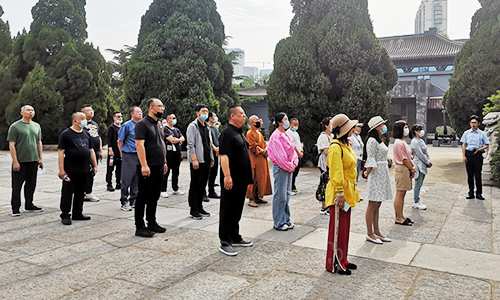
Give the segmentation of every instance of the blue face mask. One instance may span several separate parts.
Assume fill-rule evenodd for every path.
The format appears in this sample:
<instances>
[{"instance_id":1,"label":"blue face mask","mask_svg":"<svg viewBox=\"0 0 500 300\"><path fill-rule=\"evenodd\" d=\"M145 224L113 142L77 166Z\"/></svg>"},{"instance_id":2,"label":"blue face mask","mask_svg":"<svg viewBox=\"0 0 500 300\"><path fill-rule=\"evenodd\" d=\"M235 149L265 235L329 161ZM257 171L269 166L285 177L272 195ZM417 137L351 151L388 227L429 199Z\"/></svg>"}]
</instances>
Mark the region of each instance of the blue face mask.
<instances>
[{"instance_id":1,"label":"blue face mask","mask_svg":"<svg viewBox=\"0 0 500 300\"><path fill-rule=\"evenodd\" d=\"M218 123L219 120L218 117L215 117L213 121L214 123Z\"/></svg>"},{"instance_id":2,"label":"blue face mask","mask_svg":"<svg viewBox=\"0 0 500 300\"><path fill-rule=\"evenodd\" d=\"M354 131L353 130L354 134L359 135L359 132L358 131Z\"/></svg>"},{"instance_id":3,"label":"blue face mask","mask_svg":"<svg viewBox=\"0 0 500 300\"><path fill-rule=\"evenodd\" d=\"M122 122L122 120L117 120L116 122L117 124L121 124Z\"/></svg>"},{"instance_id":4,"label":"blue face mask","mask_svg":"<svg viewBox=\"0 0 500 300\"><path fill-rule=\"evenodd\" d=\"M297 126L290 128L294 131L297 131L298 130L298 126Z\"/></svg>"},{"instance_id":5,"label":"blue face mask","mask_svg":"<svg viewBox=\"0 0 500 300\"><path fill-rule=\"evenodd\" d=\"M171 123L174 127L177 123L177 119L173 119Z\"/></svg>"},{"instance_id":6,"label":"blue face mask","mask_svg":"<svg viewBox=\"0 0 500 300\"><path fill-rule=\"evenodd\" d=\"M403 133L405 137L409 135L409 129L408 128L404 128L404 129Z\"/></svg>"},{"instance_id":7,"label":"blue face mask","mask_svg":"<svg viewBox=\"0 0 500 300\"><path fill-rule=\"evenodd\" d=\"M79 125L82 129L86 127L88 123L86 119L85 119L81 121Z\"/></svg>"},{"instance_id":8,"label":"blue face mask","mask_svg":"<svg viewBox=\"0 0 500 300\"><path fill-rule=\"evenodd\" d=\"M288 129L290 127L290 123L287 119L287 121L285 121L283 127L284 125L284 129Z\"/></svg>"},{"instance_id":9,"label":"blue face mask","mask_svg":"<svg viewBox=\"0 0 500 300\"><path fill-rule=\"evenodd\" d=\"M385 124L382 128L381 134L383 134L387 133L387 127Z\"/></svg>"},{"instance_id":10,"label":"blue face mask","mask_svg":"<svg viewBox=\"0 0 500 300\"><path fill-rule=\"evenodd\" d=\"M425 131L422 129L419 134L419 135L422 139L425 135Z\"/></svg>"},{"instance_id":11,"label":"blue face mask","mask_svg":"<svg viewBox=\"0 0 500 300\"><path fill-rule=\"evenodd\" d=\"M208 114L200 114L200 119L204 121L206 121L208 118Z\"/></svg>"}]
</instances>

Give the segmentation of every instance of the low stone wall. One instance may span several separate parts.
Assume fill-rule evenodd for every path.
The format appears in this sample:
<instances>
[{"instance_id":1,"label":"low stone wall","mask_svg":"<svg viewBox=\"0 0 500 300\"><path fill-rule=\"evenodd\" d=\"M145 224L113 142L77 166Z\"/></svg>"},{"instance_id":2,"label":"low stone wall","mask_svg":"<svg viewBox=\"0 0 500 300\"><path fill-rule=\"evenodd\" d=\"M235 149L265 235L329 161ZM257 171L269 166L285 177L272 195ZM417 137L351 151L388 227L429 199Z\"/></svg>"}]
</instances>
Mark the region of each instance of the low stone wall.
<instances>
[{"instance_id":1,"label":"low stone wall","mask_svg":"<svg viewBox=\"0 0 500 300\"><path fill-rule=\"evenodd\" d=\"M492 158L492 154L499 148L497 133L498 135L500 116L500 112L491 112L486 115L482 123L486 126L485 131L490 141L490 145L484 155L484 162L482 174L483 184L486 185L499 185L499 183L492 180L492 176L490 163Z\"/></svg>"}]
</instances>

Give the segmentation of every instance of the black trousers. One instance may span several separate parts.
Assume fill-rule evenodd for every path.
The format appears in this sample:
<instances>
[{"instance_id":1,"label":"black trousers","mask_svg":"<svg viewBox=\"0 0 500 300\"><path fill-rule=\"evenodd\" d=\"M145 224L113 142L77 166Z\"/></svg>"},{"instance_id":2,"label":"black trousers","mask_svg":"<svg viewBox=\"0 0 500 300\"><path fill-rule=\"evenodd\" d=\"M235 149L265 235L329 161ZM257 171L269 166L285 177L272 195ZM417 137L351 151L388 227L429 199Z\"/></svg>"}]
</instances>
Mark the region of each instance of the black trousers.
<instances>
[{"instance_id":1,"label":"black trousers","mask_svg":"<svg viewBox=\"0 0 500 300\"><path fill-rule=\"evenodd\" d=\"M210 166L210 162L206 163L199 163L199 168L194 170L192 162L190 165L190 169L191 179L189 192L188 199L191 213L198 213L203 210L203 206L202 202L204 193L209 175Z\"/></svg>"},{"instance_id":2,"label":"black trousers","mask_svg":"<svg viewBox=\"0 0 500 300\"><path fill-rule=\"evenodd\" d=\"M68 218L71 216L70 212L71 210L74 216L81 216L83 212L83 208L84 190L86 182L89 177L89 173L74 173L66 172L71 181L62 181L61 200L60 204L61 214L61 218Z\"/></svg>"},{"instance_id":3,"label":"black trousers","mask_svg":"<svg viewBox=\"0 0 500 300\"><path fill-rule=\"evenodd\" d=\"M12 180L12 188L11 205L13 211L19 211L21 204L21 190L24 183L25 208L28 209L33 206L33 196L35 191L37 180L37 172L38 162L25 162L20 164L20 170L18 171L11 170Z\"/></svg>"},{"instance_id":4,"label":"black trousers","mask_svg":"<svg viewBox=\"0 0 500 300\"><path fill-rule=\"evenodd\" d=\"M239 242L242 238L239 232L239 222L241 218L243 208L248 184L242 183L234 180L237 178L233 178L233 189L227 191L224 187L223 176L221 176L221 192L220 209L219 232L219 236L221 243L221 245L226 246L230 245L234 242Z\"/></svg>"},{"instance_id":5,"label":"black trousers","mask_svg":"<svg viewBox=\"0 0 500 300\"><path fill-rule=\"evenodd\" d=\"M84 190L85 194L89 194L92 193L94 180L95 173L93 170L93 169L92 165L89 165L89 171L87 180L85 185L85 189ZM97 159L96 162L99 163L99 159Z\"/></svg>"},{"instance_id":6,"label":"black trousers","mask_svg":"<svg viewBox=\"0 0 500 300\"><path fill-rule=\"evenodd\" d=\"M145 227L144 218L144 213L146 213L146 219L150 225L156 223L156 214L157 204L161 191L161 184L163 176L164 166L149 166L150 170L150 176L143 176L141 170L141 166L137 165L138 185L138 193L135 205L135 210L134 215L136 228L140 228Z\"/></svg>"},{"instance_id":7,"label":"black trousers","mask_svg":"<svg viewBox=\"0 0 500 300\"><path fill-rule=\"evenodd\" d=\"M214 151L214 165L210 168L208 184L208 194L215 193L215 182L218 172L218 158Z\"/></svg>"},{"instance_id":8,"label":"black trousers","mask_svg":"<svg viewBox=\"0 0 500 300\"><path fill-rule=\"evenodd\" d=\"M107 166L106 179L107 185L112 185L112 179L113 171L114 171L116 166L115 176L116 178L116 184L121 184L121 171L122 161L121 157L114 156L114 160L112 165L110 167L110 157L108 154L107 162Z\"/></svg>"},{"instance_id":9,"label":"black trousers","mask_svg":"<svg viewBox=\"0 0 500 300\"><path fill-rule=\"evenodd\" d=\"M300 158L297 166L295 169L295 170L292 175L292 190L296 190L296 186L295 184L297 175L298 175L300 168Z\"/></svg>"},{"instance_id":10,"label":"black trousers","mask_svg":"<svg viewBox=\"0 0 500 300\"><path fill-rule=\"evenodd\" d=\"M475 179L476 191L476 195L482 195L482 178L481 174L483 163L483 157L481 152L476 154L472 151L466 151L465 155L467 159L466 166L468 181L469 191L469 195L474 195L474 181Z\"/></svg>"},{"instance_id":11,"label":"black trousers","mask_svg":"<svg viewBox=\"0 0 500 300\"><path fill-rule=\"evenodd\" d=\"M177 191L179 189L178 182L179 174L179 170L181 162L181 153L178 151L167 151L166 158L168 170L166 174L163 177L162 183L161 185L161 189L162 193L167 191L168 177L171 172L172 174L172 187L173 191Z\"/></svg>"}]
</instances>

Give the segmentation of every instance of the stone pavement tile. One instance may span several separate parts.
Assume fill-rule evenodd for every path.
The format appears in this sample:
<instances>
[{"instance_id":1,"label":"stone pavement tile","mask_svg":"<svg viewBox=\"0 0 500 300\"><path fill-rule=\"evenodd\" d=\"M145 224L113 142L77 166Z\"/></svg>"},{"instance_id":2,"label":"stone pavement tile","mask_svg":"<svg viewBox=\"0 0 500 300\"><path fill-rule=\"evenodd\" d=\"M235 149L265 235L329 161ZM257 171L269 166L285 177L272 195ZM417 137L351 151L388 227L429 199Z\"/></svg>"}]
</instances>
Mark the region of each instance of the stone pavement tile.
<instances>
[{"instance_id":1,"label":"stone pavement tile","mask_svg":"<svg viewBox=\"0 0 500 300\"><path fill-rule=\"evenodd\" d=\"M315 249L326 251L327 249L328 228L316 228L315 230L308 234L302 237L293 243L292 244L296 246L303 247L305 247Z\"/></svg>"},{"instance_id":2,"label":"stone pavement tile","mask_svg":"<svg viewBox=\"0 0 500 300\"><path fill-rule=\"evenodd\" d=\"M329 224L329 221L330 217L325 215L320 215L320 210L321 206L319 204L317 210L317 214L309 219L304 221L301 225L306 226L317 228L328 228Z\"/></svg>"},{"instance_id":3,"label":"stone pavement tile","mask_svg":"<svg viewBox=\"0 0 500 300\"><path fill-rule=\"evenodd\" d=\"M134 211L123 211L119 208L121 208L121 204L119 200L114 201L102 200L97 204L90 206L84 206L84 214L93 214L118 218L134 218Z\"/></svg>"},{"instance_id":4,"label":"stone pavement tile","mask_svg":"<svg viewBox=\"0 0 500 300\"><path fill-rule=\"evenodd\" d=\"M218 235L214 233L203 231L184 228L173 228L162 234L157 234L152 238L137 238L141 240L134 245L137 247L169 253L175 252L193 247L196 247L197 244L208 240L216 239Z\"/></svg>"},{"instance_id":5,"label":"stone pavement tile","mask_svg":"<svg viewBox=\"0 0 500 300\"><path fill-rule=\"evenodd\" d=\"M326 255L326 251L306 248L293 257L288 260L285 264L280 265L277 269L279 271L284 271L310 276L315 278L319 278L323 275L325 268Z\"/></svg>"},{"instance_id":6,"label":"stone pavement tile","mask_svg":"<svg viewBox=\"0 0 500 300\"><path fill-rule=\"evenodd\" d=\"M500 272L497 271L500 269L500 256L494 254L450 248L436 245L423 245L411 263L411 266L462 275L478 278L500 281Z\"/></svg>"},{"instance_id":7,"label":"stone pavement tile","mask_svg":"<svg viewBox=\"0 0 500 300\"><path fill-rule=\"evenodd\" d=\"M14 231L12 230L27 228L35 226L40 225L46 224L58 219L60 214L60 211L57 212L52 210L38 213L22 213L22 217L15 217L15 218L10 215L10 207L9 209L9 215L5 215L0 217L0 233L3 232Z\"/></svg>"},{"instance_id":8,"label":"stone pavement tile","mask_svg":"<svg viewBox=\"0 0 500 300\"><path fill-rule=\"evenodd\" d=\"M427 218L423 219L413 218L408 215L415 223L411 226L403 226L394 224L394 219L391 220L392 224L390 230L386 232L386 236L392 239L401 240L419 243L424 243L433 244L440 233L443 223L440 221L435 221L431 218Z\"/></svg>"},{"instance_id":9,"label":"stone pavement tile","mask_svg":"<svg viewBox=\"0 0 500 300\"><path fill-rule=\"evenodd\" d=\"M53 272L44 276L31 277L22 281L18 281L14 284L0 287L0 299L32 300L35 299L56 299L64 295L73 291L74 289L81 288L82 286L78 279L70 276L66 273L64 274Z\"/></svg>"},{"instance_id":10,"label":"stone pavement tile","mask_svg":"<svg viewBox=\"0 0 500 300\"><path fill-rule=\"evenodd\" d=\"M421 299L485 299L491 299L492 284L483 280L469 277L427 270L421 270L412 289L408 294L406 299L412 300Z\"/></svg>"},{"instance_id":11,"label":"stone pavement tile","mask_svg":"<svg viewBox=\"0 0 500 300\"><path fill-rule=\"evenodd\" d=\"M34 239L49 236L54 234L55 235L59 234L68 230L67 226L62 225L59 218L57 221L52 220L51 222L43 224L27 227L6 232L0 235L0 241L3 243L9 243L26 239Z\"/></svg>"},{"instance_id":12,"label":"stone pavement tile","mask_svg":"<svg viewBox=\"0 0 500 300\"><path fill-rule=\"evenodd\" d=\"M266 232L273 227L273 222L269 221L253 219L244 217L240 220L239 225L240 229L239 232L243 237L254 238ZM211 225L202 229L204 230L216 233L218 233L219 229L219 224L218 223Z\"/></svg>"},{"instance_id":13,"label":"stone pavement tile","mask_svg":"<svg viewBox=\"0 0 500 300\"><path fill-rule=\"evenodd\" d=\"M350 231L356 233L362 234L366 234L367 230L366 223L365 212L362 212L364 213L353 218L351 215L351 224ZM393 227L394 223L394 217L387 218L385 217L379 217L379 226L381 233L385 235L389 235L389 230Z\"/></svg>"},{"instance_id":14,"label":"stone pavement tile","mask_svg":"<svg viewBox=\"0 0 500 300\"><path fill-rule=\"evenodd\" d=\"M210 217L205 217L201 220L195 220L189 217L189 210L184 210L184 212L180 212L176 209L171 217L173 221L169 221L167 217L163 216L162 213L156 215L162 215L159 219L158 223L167 225L187 228L194 229L201 229L205 227L219 222L219 215L212 212ZM173 209L169 208L166 210L169 211Z\"/></svg>"},{"instance_id":15,"label":"stone pavement tile","mask_svg":"<svg viewBox=\"0 0 500 300\"><path fill-rule=\"evenodd\" d=\"M492 245L492 251L495 255L496 254L500 255L500 216L493 218L492 231L492 240L493 238Z\"/></svg>"},{"instance_id":16,"label":"stone pavement tile","mask_svg":"<svg viewBox=\"0 0 500 300\"><path fill-rule=\"evenodd\" d=\"M245 289L235 296L235 299L271 299L275 300L284 299L314 299L321 293L324 288L324 283L316 278L300 274L281 271L274 271Z\"/></svg>"},{"instance_id":17,"label":"stone pavement tile","mask_svg":"<svg viewBox=\"0 0 500 300\"><path fill-rule=\"evenodd\" d=\"M127 228L120 231L109 234L100 238L100 240L101 240L112 245L120 248L135 244L143 241L144 239L135 236L135 227L127 227ZM167 228L168 231L171 228Z\"/></svg>"},{"instance_id":18,"label":"stone pavement tile","mask_svg":"<svg viewBox=\"0 0 500 300\"><path fill-rule=\"evenodd\" d=\"M209 271L203 271L187 278L182 281L162 290L149 299L204 299L208 300L213 299L229 299L250 284L246 279L228 275L223 273L217 273Z\"/></svg>"},{"instance_id":19,"label":"stone pavement tile","mask_svg":"<svg viewBox=\"0 0 500 300\"><path fill-rule=\"evenodd\" d=\"M7 251L0 250L0 264L2 264L8 262L25 257L26 255L22 253L11 252Z\"/></svg>"},{"instance_id":20,"label":"stone pavement tile","mask_svg":"<svg viewBox=\"0 0 500 300\"><path fill-rule=\"evenodd\" d=\"M34 255L52 250L68 245L67 243L52 240L46 237L41 237L39 238L35 238L25 239L8 243L4 243L0 244L0 249L6 250L10 252L17 253L18 256L23 253L29 255Z\"/></svg>"},{"instance_id":21,"label":"stone pavement tile","mask_svg":"<svg viewBox=\"0 0 500 300\"><path fill-rule=\"evenodd\" d=\"M176 224L184 222L188 220L192 221L196 221L187 217L189 217L189 210L187 209L183 209L162 207L158 207L156 217L157 223L164 225L171 225L175 226Z\"/></svg>"},{"instance_id":22,"label":"stone pavement tile","mask_svg":"<svg viewBox=\"0 0 500 300\"><path fill-rule=\"evenodd\" d=\"M404 299L417 274L417 269L412 267L395 264L389 264L384 262L373 260L360 258L356 258L349 261L358 265L358 270L353 270L351 276L343 276L325 271L321 279L332 281L331 291L329 295L326 299L354 299L358 300L389 299Z\"/></svg>"},{"instance_id":23,"label":"stone pavement tile","mask_svg":"<svg viewBox=\"0 0 500 300\"><path fill-rule=\"evenodd\" d=\"M86 226L82 226L71 228L73 225L69 226L60 225L72 229L61 233L51 235L50 237L51 239L68 243L77 243L101 237L123 230L123 228L133 228L134 226L132 220L124 219L115 219L103 221L94 221L93 219L89 221L73 221L74 225L82 225L83 222Z\"/></svg>"},{"instance_id":24,"label":"stone pavement tile","mask_svg":"<svg viewBox=\"0 0 500 300\"><path fill-rule=\"evenodd\" d=\"M450 210L448 219L453 220L462 220L480 222L491 223L492 219L492 214L490 206L483 208L456 207L454 207Z\"/></svg>"},{"instance_id":25,"label":"stone pavement tile","mask_svg":"<svg viewBox=\"0 0 500 300\"><path fill-rule=\"evenodd\" d=\"M268 221L273 221L272 206L272 194L271 196L267 196L263 199L269 202L265 204L257 204L260 206L256 208L254 207L250 207L248 204L249 200L245 198L245 202L242 214L243 217ZM291 215L293 216L294 211L291 211Z\"/></svg>"},{"instance_id":26,"label":"stone pavement tile","mask_svg":"<svg viewBox=\"0 0 500 300\"><path fill-rule=\"evenodd\" d=\"M130 245L129 247L121 248L102 254L57 270L60 273L72 278L77 278L82 286L87 286L95 283L105 278L112 277L127 270L136 268L157 258L163 255L161 252L151 250L141 249ZM151 270L147 270L149 273Z\"/></svg>"},{"instance_id":27,"label":"stone pavement tile","mask_svg":"<svg viewBox=\"0 0 500 300\"><path fill-rule=\"evenodd\" d=\"M115 247L99 240L91 240L58 248L45 252L20 259L26 262L51 268L51 269L55 269L67 266L84 260L116 249Z\"/></svg>"},{"instance_id":28,"label":"stone pavement tile","mask_svg":"<svg viewBox=\"0 0 500 300\"><path fill-rule=\"evenodd\" d=\"M494 291L493 294L492 299L495 300L500 300L500 281L497 281L493 282Z\"/></svg>"},{"instance_id":29,"label":"stone pavement tile","mask_svg":"<svg viewBox=\"0 0 500 300\"><path fill-rule=\"evenodd\" d=\"M492 251L492 239L491 224L487 223L462 219L448 219L444 225L435 243L435 244L452 248L479 251L489 253Z\"/></svg>"},{"instance_id":30,"label":"stone pavement tile","mask_svg":"<svg viewBox=\"0 0 500 300\"><path fill-rule=\"evenodd\" d=\"M254 247L237 247L236 250L240 253L234 257L228 257L221 253L219 253L222 259L209 266L208 269L215 272L238 276L253 280L257 280L273 270L279 265L286 264L288 260L296 255L301 249L288 244L264 241L262 242L254 241Z\"/></svg>"},{"instance_id":31,"label":"stone pavement tile","mask_svg":"<svg viewBox=\"0 0 500 300\"><path fill-rule=\"evenodd\" d=\"M75 300L80 299L85 300L96 299L94 300L103 299L144 299L148 296L156 292L156 290L154 289L126 281L109 278L87 287L83 289L66 295L59 299L70 299Z\"/></svg>"},{"instance_id":32,"label":"stone pavement tile","mask_svg":"<svg viewBox=\"0 0 500 300\"><path fill-rule=\"evenodd\" d=\"M295 225L294 229L289 230L285 231L280 231L276 230L272 227L267 231L263 233L255 238L265 240L276 242L285 243L292 243L297 240L313 231L314 229L313 227L297 225Z\"/></svg>"},{"instance_id":33,"label":"stone pavement tile","mask_svg":"<svg viewBox=\"0 0 500 300\"><path fill-rule=\"evenodd\" d=\"M114 277L125 280L160 289L164 288L191 275L208 266L214 262L222 259L223 254L218 252L219 242L214 238L197 244L191 247L178 252L167 255L163 255L158 258L137 266L132 266Z\"/></svg>"},{"instance_id":34,"label":"stone pavement tile","mask_svg":"<svg viewBox=\"0 0 500 300\"><path fill-rule=\"evenodd\" d=\"M37 276L45 274L49 272L49 269L19 261L9 261L11 262L4 263L0 265L0 269L3 271L0 274L0 286L4 286L13 283L17 283L17 282L33 276Z\"/></svg>"}]
</instances>

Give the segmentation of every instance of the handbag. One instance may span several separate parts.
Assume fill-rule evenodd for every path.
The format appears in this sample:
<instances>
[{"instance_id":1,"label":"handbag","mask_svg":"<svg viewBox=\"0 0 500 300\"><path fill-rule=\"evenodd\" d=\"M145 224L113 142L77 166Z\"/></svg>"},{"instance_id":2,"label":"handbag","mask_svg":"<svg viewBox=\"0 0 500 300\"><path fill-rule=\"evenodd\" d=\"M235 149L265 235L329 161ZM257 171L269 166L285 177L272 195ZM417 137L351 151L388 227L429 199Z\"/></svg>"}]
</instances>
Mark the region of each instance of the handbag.
<instances>
[{"instance_id":1,"label":"handbag","mask_svg":"<svg viewBox=\"0 0 500 300\"><path fill-rule=\"evenodd\" d=\"M317 188L315 195L317 200L321 202L325 201L325 195L326 187L329 181L329 171L327 167L327 170L322 173L320 177L320 182Z\"/></svg>"}]
</instances>

